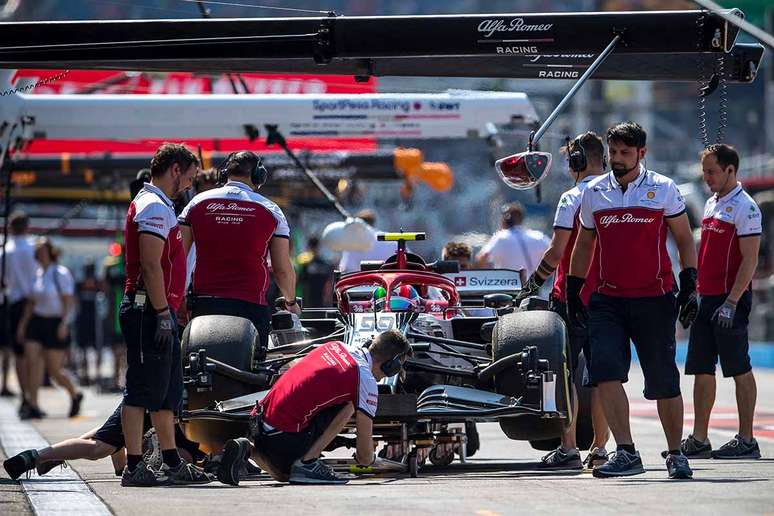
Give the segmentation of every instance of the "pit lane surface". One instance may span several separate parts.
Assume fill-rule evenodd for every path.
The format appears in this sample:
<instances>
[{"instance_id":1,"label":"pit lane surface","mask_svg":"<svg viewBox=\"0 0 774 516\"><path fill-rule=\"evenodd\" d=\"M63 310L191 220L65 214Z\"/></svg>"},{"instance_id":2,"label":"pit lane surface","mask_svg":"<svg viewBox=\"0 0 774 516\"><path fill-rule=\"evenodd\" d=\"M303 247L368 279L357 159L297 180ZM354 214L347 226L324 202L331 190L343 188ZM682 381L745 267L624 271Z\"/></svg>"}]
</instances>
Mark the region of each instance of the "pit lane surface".
<instances>
[{"instance_id":1,"label":"pit lane surface","mask_svg":"<svg viewBox=\"0 0 774 516\"><path fill-rule=\"evenodd\" d=\"M759 401L756 428L764 459L757 461L733 461L693 460L694 481L668 481L661 456L664 442L654 404L641 398L642 380L639 370L633 370L627 390L632 400L633 432L648 473L626 479L595 480L590 473L536 471L536 464L542 453L531 449L528 444L507 440L496 424L480 425L482 448L466 465L456 463L446 468L425 467L416 480L404 475L362 477L346 486L286 486L267 478L245 482L238 488L215 483L206 486L145 489L122 489L108 458L97 462L74 461L70 464L90 489L117 515L203 514L228 513L294 514L314 512L320 514L404 514L408 511L430 514L474 514L482 516L519 513L542 514L568 513L621 514L654 512L688 514L729 511L753 514L774 513L774 370L758 371ZM43 391L43 408L52 416L33 425L50 443L77 435L101 423L117 405L119 398L88 393L83 416L71 421L62 416L68 405L64 394L50 389ZM717 448L734 434L735 425L733 382L725 379L719 383L717 405L709 437ZM0 514L32 514L30 505L20 486L0 471ZM78 514L80 508L54 503L58 511ZM692 379L683 379L683 391L690 400ZM686 425L689 432L693 417L687 404ZM51 492L55 502L66 497ZM44 483L49 480L33 478L30 482Z\"/></svg>"}]
</instances>

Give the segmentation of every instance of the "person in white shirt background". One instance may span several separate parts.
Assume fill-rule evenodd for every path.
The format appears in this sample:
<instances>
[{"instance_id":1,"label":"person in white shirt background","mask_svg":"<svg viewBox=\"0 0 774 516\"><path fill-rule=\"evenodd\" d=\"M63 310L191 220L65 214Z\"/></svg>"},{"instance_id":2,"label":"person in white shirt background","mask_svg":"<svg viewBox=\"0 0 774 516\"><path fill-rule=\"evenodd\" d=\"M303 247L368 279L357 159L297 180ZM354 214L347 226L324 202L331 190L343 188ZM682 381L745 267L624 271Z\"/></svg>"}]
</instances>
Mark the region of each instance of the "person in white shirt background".
<instances>
[{"instance_id":1,"label":"person in white shirt background","mask_svg":"<svg viewBox=\"0 0 774 516\"><path fill-rule=\"evenodd\" d=\"M38 418L45 417L38 404L38 391L43 381L44 371L60 386L66 390L71 397L70 418L78 415L83 395L75 386L72 380L63 368L69 343L69 325L74 312L74 281L69 269L57 263L58 253L48 238L39 238L35 246L35 257L39 265L35 281L17 332L17 341L24 341L27 373L27 380L24 390L27 409L20 414L24 418Z\"/></svg>"},{"instance_id":2,"label":"person in white shirt background","mask_svg":"<svg viewBox=\"0 0 774 516\"><path fill-rule=\"evenodd\" d=\"M25 383L26 371L23 343L16 343L16 332L36 276L37 266L34 256L34 247L31 239L28 235L29 219L25 213L17 211L9 215L9 237L5 247L5 286L4 293L7 293L7 299L3 294L0 327L1 329L7 320L9 327L2 331L0 349L2 356L2 388L0 395L5 397L13 395L7 385L11 349L15 357L15 367L20 386L22 390ZM19 396L24 400L23 391Z\"/></svg>"},{"instance_id":3,"label":"person in white shirt background","mask_svg":"<svg viewBox=\"0 0 774 516\"><path fill-rule=\"evenodd\" d=\"M476 267L493 267L499 269L509 269L522 271L522 282L533 273L541 261L543 254L550 244L550 239L540 231L530 229L522 226L525 216L525 210L521 203L515 202L504 205L501 209L501 221L502 229L496 232L477 254Z\"/></svg>"},{"instance_id":4,"label":"person in white shirt background","mask_svg":"<svg viewBox=\"0 0 774 516\"><path fill-rule=\"evenodd\" d=\"M368 260L384 260L395 254L396 250L396 246L394 242L381 242L376 240L376 235L380 232L375 228L376 218L375 214L372 210L366 209L357 213L355 217L363 220L367 225L372 234L372 245L370 249L366 251L344 251L339 262L339 270L343 273L355 272L360 270L360 262Z\"/></svg>"}]
</instances>

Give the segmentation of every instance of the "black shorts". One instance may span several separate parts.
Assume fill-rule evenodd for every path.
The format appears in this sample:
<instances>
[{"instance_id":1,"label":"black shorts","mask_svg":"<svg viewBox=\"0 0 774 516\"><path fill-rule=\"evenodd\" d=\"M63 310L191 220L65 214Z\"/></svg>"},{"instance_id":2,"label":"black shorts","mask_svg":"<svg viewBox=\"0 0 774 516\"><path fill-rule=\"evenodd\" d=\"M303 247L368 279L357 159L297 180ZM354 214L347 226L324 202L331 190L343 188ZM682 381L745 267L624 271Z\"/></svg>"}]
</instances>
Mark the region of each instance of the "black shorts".
<instances>
[{"instance_id":1,"label":"black shorts","mask_svg":"<svg viewBox=\"0 0 774 516\"><path fill-rule=\"evenodd\" d=\"M579 363L581 352L585 356L587 364L586 371L583 372L584 376L584 384L588 384L588 364L591 359L591 352L589 343L588 328L584 328L572 325L568 319L566 303L555 299L550 299L550 309L559 315L563 320L567 328L569 344L569 350L570 356L568 357L571 374L575 375Z\"/></svg>"},{"instance_id":2,"label":"black shorts","mask_svg":"<svg viewBox=\"0 0 774 516\"><path fill-rule=\"evenodd\" d=\"M290 474L292 464L297 460L303 457L315 442L325 431L341 410L344 405L335 405L320 412L312 419L307 427L300 432L263 431L255 442L256 451L266 457L277 470L286 474Z\"/></svg>"},{"instance_id":3,"label":"black shorts","mask_svg":"<svg viewBox=\"0 0 774 516\"><path fill-rule=\"evenodd\" d=\"M40 342L44 349L55 350L66 350L70 344L69 336L63 340L60 340L57 335L57 330L63 318L59 317L45 317L33 315L28 323L26 336L28 340Z\"/></svg>"},{"instance_id":4,"label":"black shorts","mask_svg":"<svg viewBox=\"0 0 774 516\"><path fill-rule=\"evenodd\" d=\"M675 296L671 293L663 296L638 298L621 298L595 293L590 297L588 326L592 358L590 365L590 381L594 384L610 381L627 382L631 359L631 340L634 344L643 372L645 381L644 396L648 400L669 399L680 395L679 373L675 359L675 327L677 312Z\"/></svg>"},{"instance_id":5,"label":"black shorts","mask_svg":"<svg viewBox=\"0 0 774 516\"><path fill-rule=\"evenodd\" d=\"M0 304L0 330L3 330L0 334L0 348L11 348L16 355L20 356L24 354L24 347L23 343L19 343L16 338L16 333L24 311L27 301L25 298L16 302L12 303L8 307L8 330L5 329L6 319L6 304Z\"/></svg>"},{"instance_id":6,"label":"black shorts","mask_svg":"<svg viewBox=\"0 0 774 516\"><path fill-rule=\"evenodd\" d=\"M127 362L126 385L124 393L124 403L129 406L141 407L151 411L166 410L178 411L182 402L183 384L180 344L176 337L170 349L158 350L155 341L156 315L148 306L144 311L133 308L133 296L126 295L123 299L120 310L120 322L127 349Z\"/></svg>"},{"instance_id":7,"label":"black shorts","mask_svg":"<svg viewBox=\"0 0 774 516\"><path fill-rule=\"evenodd\" d=\"M749 354L748 327L752 298L751 292L747 291L740 298L737 305L732 328L728 329L717 327L712 319L715 312L725 301L727 295L711 296L701 296L699 300L699 311L696 319L691 327L685 373L689 375L704 374L715 374L716 365L719 359L724 378L732 377L747 373L752 369Z\"/></svg>"},{"instance_id":8,"label":"black shorts","mask_svg":"<svg viewBox=\"0 0 774 516\"><path fill-rule=\"evenodd\" d=\"M268 306L251 303L243 300L191 295L191 318L208 315L226 315L246 318L251 321L258 332L262 349L266 350L268 347L268 341L270 329L271 314Z\"/></svg>"}]
</instances>

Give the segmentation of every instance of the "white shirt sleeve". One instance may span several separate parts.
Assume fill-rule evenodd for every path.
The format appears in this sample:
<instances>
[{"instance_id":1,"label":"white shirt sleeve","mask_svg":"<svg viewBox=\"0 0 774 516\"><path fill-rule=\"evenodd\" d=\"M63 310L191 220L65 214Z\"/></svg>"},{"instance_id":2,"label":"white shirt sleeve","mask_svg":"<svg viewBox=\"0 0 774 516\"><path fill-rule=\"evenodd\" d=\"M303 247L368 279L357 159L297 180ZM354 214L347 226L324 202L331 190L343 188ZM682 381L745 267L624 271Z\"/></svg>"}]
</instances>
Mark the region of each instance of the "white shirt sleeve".
<instances>
[{"instance_id":1,"label":"white shirt sleeve","mask_svg":"<svg viewBox=\"0 0 774 516\"><path fill-rule=\"evenodd\" d=\"M274 232L274 236L285 237L290 238L290 232L289 225L283 213L279 207L276 207L276 210L273 210L274 217L277 221L277 226Z\"/></svg>"},{"instance_id":2,"label":"white shirt sleeve","mask_svg":"<svg viewBox=\"0 0 774 516\"><path fill-rule=\"evenodd\" d=\"M482 248L480 252L482 254L487 254L489 263L499 262L500 255L501 251L502 243L501 245L502 239L498 230L489 240Z\"/></svg>"},{"instance_id":3,"label":"white shirt sleeve","mask_svg":"<svg viewBox=\"0 0 774 516\"><path fill-rule=\"evenodd\" d=\"M580 222L583 227L587 229L596 229L592 204L592 200L593 192L592 188L586 188L583 192L581 196L580 218Z\"/></svg>"},{"instance_id":4,"label":"white shirt sleeve","mask_svg":"<svg viewBox=\"0 0 774 516\"><path fill-rule=\"evenodd\" d=\"M363 412L371 418L375 417L378 404L378 386L373 376L369 370L366 374L364 366L360 365L359 370L360 379L359 386L358 405L357 409Z\"/></svg>"},{"instance_id":5,"label":"white shirt sleeve","mask_svg":"<svg viewBox=\"0 0 774 516\"><path fill-rule=\"evenodd\" d=\"M62 295L66 295L70 296L74 295L74 280L72 275L66 267L59 265L56 269L57 279L60 291Z\"/></svg>"},{"instance_id":6,"label":"white shirt sleeve","mask_svg":"<svg viewBox=\"0 0 774 516\"><path fill-rule=\"evenodd\" d=\"M170 223L170 209L165 205L159 202L154 202L143 205L135 215L134 221L138 226L138 231L152 233L166 240L167 236L174 225Z\"/></svg>"},{"instance_id":7,"label":"white shirt sleeve","mask_svg":"<svg viewBox=\"0 0 774 516\"><path fill-rule=\"evenodd\" d=\"M762 234L762 218L760 209L754 201L750 201L744 205L740 206L736 211L734 222L738 236L750 236Z\"/></svg>"},{"instance_id":8,"label":"white shirt sleeve","mask_svg":"<svg viewBox=\"0 0 774 516\"><path fill-rule=\"evenodd\" d=\"M677 186L674 182L670 181L669 184L664 207L664 215L667 217L673 217L682 214L686 209L684 200Z\"/></svg>"},{"instance_id":9,"label":"white shirt sleeve","mask_svg":"<svg viewBox=\"0 0 774 516\"><path fill-rule=\"evenodd\" d=\"M568 230L572 230L574 226L575 213L576 211L572 201L572 196L569 192L565 192L560 198L556 211L553 226L555 228L559 228Z\"/></svg>"}]
</instances>

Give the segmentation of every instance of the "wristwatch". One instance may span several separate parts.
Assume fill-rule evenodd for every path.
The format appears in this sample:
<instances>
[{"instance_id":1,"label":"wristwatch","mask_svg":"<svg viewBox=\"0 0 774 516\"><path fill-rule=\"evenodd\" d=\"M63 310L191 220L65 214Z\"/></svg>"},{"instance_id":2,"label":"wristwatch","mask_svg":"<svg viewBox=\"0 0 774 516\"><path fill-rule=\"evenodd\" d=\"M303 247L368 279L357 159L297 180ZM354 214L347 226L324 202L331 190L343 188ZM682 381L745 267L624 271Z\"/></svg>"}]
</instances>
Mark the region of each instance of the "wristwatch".
<instances>
[{"instance_id":1,"label":"wristwatch","mask_svg":"<svg viewBox=\"0 0 774 516\"><path fill-rule=\"evenodd\" d=\"M290 301L286 299L285 301L285 305L288 306L293 306L297 304L297 300L295 299L294 299L291 301Z\"/></svg>"}]
</instances>

